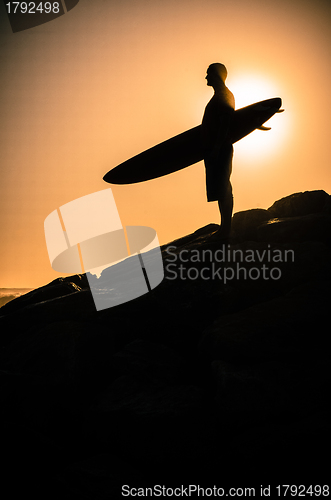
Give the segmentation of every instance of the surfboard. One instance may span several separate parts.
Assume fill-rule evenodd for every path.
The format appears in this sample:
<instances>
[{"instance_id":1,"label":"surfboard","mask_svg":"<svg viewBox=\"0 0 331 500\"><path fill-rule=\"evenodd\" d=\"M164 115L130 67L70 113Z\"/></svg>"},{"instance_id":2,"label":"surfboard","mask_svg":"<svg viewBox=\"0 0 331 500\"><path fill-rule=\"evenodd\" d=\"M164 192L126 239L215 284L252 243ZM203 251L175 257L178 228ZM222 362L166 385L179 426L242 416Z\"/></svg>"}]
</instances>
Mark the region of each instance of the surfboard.
<instances>
[{"instance_id":1,"label":"surfboard","mask_svg":"<svg viewBox=\"0 0 331 500\"><path fill-rule=\"evenodd\" d=\"M167 140L133 157L118 165L104 175L103 180L109 183L116 184L128 184L141 182L164 176L182 169L203 160L204 157L201 145L200 136L201 130L199 125L174 137ZM281 98L277 97L255 103L245 107L235 110L233 119L227 134L228 140L234 143L240 140L252 132L257 129L270 130L262 125L276 113L284 110L280 110L282 102Z\"/></svg>"}]
</instances>

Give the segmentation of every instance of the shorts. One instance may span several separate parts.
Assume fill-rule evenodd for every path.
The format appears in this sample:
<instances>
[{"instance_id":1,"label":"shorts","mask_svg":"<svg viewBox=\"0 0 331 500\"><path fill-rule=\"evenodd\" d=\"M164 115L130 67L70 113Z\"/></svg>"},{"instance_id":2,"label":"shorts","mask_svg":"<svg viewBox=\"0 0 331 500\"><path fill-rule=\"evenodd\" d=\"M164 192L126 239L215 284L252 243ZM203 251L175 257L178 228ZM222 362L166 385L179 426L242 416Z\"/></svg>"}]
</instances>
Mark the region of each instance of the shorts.
<instances>
[{"instance_id":1,"label":"shorts","mask_svg":"<svg viewBox=\"0 0 331 500\"><path fill-rule=\"evenodd\" d=\"M232 171L233 148L232 144L227 144L221 148L219 155L216 160L210 161L205 157L206 183L207 202L220 200L225 195Z\"/></svg>"}]
</instances>

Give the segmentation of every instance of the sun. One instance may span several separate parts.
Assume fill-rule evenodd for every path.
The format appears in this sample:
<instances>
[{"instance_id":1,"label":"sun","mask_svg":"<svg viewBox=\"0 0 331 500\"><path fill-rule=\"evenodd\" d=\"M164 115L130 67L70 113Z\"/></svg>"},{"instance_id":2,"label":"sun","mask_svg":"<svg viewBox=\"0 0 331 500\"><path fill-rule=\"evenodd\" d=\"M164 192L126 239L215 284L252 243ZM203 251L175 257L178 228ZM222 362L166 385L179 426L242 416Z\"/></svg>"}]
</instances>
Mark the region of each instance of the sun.
<instances>
[{"instance_id":1,"label":"sun","mask_svg":"<svg viewBox=\"0 0 331 500\"><path fill-rule=\"evenodd\" d=\"M255 161L256 165L265 160L267 156L274 156L283 146L286 139L288 127L288 122L286 113L276 114L263 125L272 128L268 131L264 131L256 130L235 144L235 154L237 159L242 160L243 164L251 165ZM236 109L267 99L275 97L281 97L281 86L260 75L238 75L232 79L228 78L226 84L233 93L235 97L236 105Z\"/></svg>"}]
</instances>

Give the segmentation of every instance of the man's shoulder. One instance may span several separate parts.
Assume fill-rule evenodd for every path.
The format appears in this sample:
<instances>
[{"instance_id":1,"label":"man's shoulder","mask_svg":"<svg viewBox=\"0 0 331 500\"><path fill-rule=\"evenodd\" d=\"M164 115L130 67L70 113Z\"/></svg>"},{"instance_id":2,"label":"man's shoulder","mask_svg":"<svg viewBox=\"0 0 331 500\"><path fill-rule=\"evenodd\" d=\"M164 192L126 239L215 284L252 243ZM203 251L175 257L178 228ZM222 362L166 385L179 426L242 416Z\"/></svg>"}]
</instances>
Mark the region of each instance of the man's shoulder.
<instances>
[{"instance_id":1,"label":"man's shoulder","mask_svg":"<svg viewBox=\"0 0 331 500\"><path fill-rule=\"evenodd\" d=\"M233 109L235 108L235 101L233 93L226 87L225 86L224 91L221 96L221 100L224 104L224 105L229 107Z\"/></svg>"},{"instance_id":2,"label":"man's shoulder","mask_svg":"<svg viewBox=\"0 0 331 500\"><path fill-rule=\"evenodd\" d=\"M218 92L214 94L214 95L207 105L206 108L222 109L234 109L235 107L235 100L233 95L231 91L226 87L225 87L222 92Z\"/></svg>"}]
</instances>

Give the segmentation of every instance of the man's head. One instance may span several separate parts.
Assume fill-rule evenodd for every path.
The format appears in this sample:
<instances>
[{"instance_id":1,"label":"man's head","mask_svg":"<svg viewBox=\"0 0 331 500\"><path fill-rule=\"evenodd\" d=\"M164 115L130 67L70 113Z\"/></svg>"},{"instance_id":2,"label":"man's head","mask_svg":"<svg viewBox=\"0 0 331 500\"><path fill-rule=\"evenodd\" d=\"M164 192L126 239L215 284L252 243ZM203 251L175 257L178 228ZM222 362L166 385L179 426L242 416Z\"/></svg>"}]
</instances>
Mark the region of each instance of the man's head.
<instances>
[{"instance_id":1,"label":"man's head","mask_svg":"<svg viewBox=\"0 0 331 500\"><path fill-rule=\"evenodd\" d=\"M223 64L219 63L213 63L208 67L207 72L206 78L207 82L207 85L212 86L213 86L221 81L224 83L227 76L227 70L225 66Z\"/></svg>"}]
</instances>

